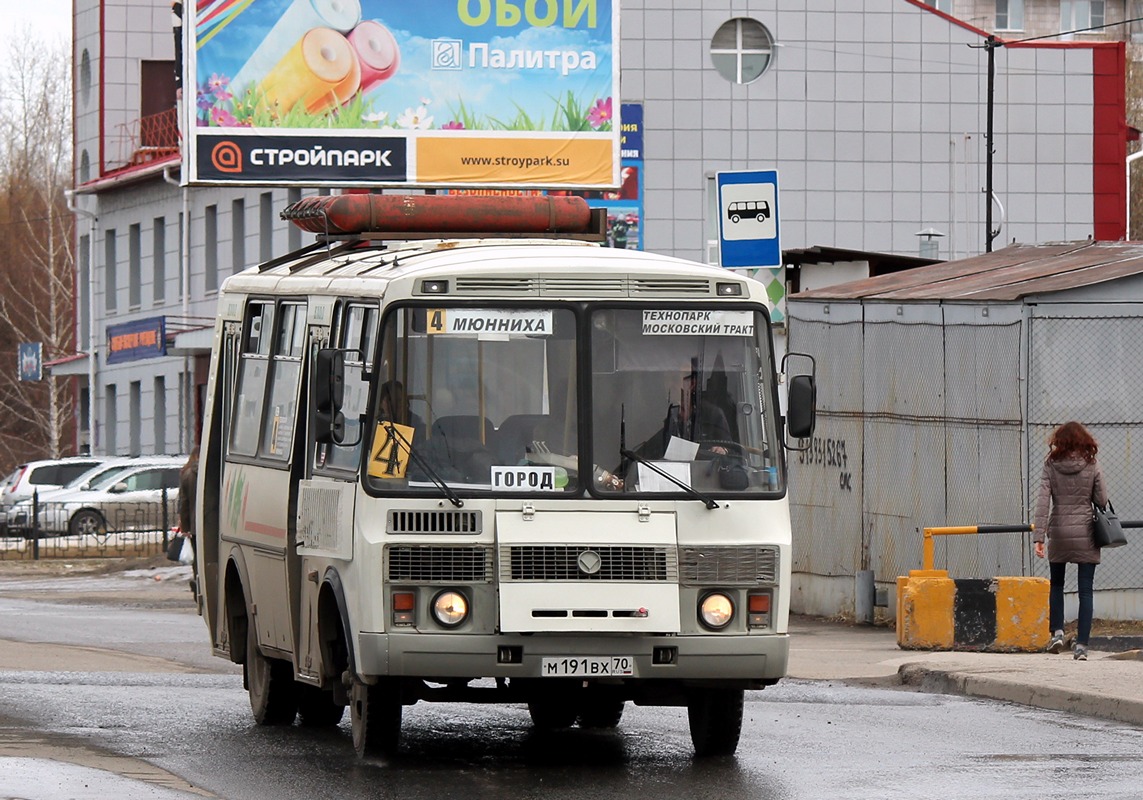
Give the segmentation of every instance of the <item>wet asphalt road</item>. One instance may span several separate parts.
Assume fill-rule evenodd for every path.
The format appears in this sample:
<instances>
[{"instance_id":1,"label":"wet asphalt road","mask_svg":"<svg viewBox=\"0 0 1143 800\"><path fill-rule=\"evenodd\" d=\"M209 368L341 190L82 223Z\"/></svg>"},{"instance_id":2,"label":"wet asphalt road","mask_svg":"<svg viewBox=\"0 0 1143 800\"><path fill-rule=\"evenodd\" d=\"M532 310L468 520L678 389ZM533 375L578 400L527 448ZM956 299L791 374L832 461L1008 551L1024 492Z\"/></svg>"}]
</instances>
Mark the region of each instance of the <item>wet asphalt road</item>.
<instances>
[{"instance_id":1,"label":"wet asphalt road","mask_svg":"<svg viewBox=\"0 0 1143 800\"><path fill-rule=\"evenodd\" d=\"M692 756L685 710L630 707L617 732L569 731L537 736L523 706L420 705L407 709L402 754L391 761L361 762L353 753L347 718L337 730L261 728L253 724L239 673L228 663L210 657L202 621L191 613L140 607L59 603L5 597L0 589L0 640L64 641L83 646L94 659L105 646L137 654L149 671L85 671L86 650L74 650L75 662L44 670L0 669L0 796L36 800L219 797L228 800L310 800L315 797L392 799L613 798L784 800L807 798L1039 798L1062 795L1137 799L1143 780L1143 731L1112 723L1009 705L890 689L788 681L764 692L749 693L742 742L735 758L697 761ZM165 671L161 658L183 671Z\"/></svg>"}]
</instances>

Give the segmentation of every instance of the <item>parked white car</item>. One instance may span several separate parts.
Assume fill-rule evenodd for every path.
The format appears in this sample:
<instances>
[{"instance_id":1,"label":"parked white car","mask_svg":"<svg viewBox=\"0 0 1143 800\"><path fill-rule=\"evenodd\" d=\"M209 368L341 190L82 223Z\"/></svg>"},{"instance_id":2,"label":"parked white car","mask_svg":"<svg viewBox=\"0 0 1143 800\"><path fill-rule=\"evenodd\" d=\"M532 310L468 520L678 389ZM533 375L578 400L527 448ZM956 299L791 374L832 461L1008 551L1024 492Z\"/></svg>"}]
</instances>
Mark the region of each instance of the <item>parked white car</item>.
<instances>
[{"instance_id":1,"label":"parked white car","mask_svg":"<svg viewBox=\"0 0 1143 800\"><path fill-rule=\"evenodd\" d=\"M133 531L164 531L177 524L177 504L180 464L160 465L154 464L133 468L105 479L87 489L78 489L60 494L43 504L40 526L43 535L69 535L76 536ZM164 516L163 491L166 490L167 506Z\"/></svg>"},{"instance_id":2,"label":"parked white car","mask_svg":"<svg viewBox=\"0 0 1143 800\"><path fill-rule=\"evenodd\" d=\"M0 527L6 531L9 511L14 504L26 498L30 498L36 493L60 488L88 470L105 462L108 458L95 456L83 456L58 459L32 461L19 465L4 479L0 493Z\"/></svg>"},{"instance_id":3,"label":"parked white car","mask_svg":"<svg viewBox=\"0 0 1143 800\"><path fill-rule=\"evenodd\" d=\"M78 490L89 490L106 482L114 476L124 474L138 467L153 465L178 467L185 463L187 457L183 455L150 455L132 457L112 458L84 472L62 487L39 491L35 498L29 497L19 500L9 508L7 516L8 531L10 535L28 535L33 524L34 510L34 502L38 501L41 508L41 517L46 504L63 495Z\"/></svg>"}]
</instances>

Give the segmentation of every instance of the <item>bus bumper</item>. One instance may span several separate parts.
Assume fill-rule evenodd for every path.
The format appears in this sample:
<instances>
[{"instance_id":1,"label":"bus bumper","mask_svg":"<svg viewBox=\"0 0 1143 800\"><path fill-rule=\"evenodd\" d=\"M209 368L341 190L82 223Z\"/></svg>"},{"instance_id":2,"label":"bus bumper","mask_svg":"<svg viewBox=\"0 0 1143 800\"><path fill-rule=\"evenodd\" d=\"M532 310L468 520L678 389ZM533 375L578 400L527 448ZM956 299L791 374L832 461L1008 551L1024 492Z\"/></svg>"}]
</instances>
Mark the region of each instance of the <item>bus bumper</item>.
<instances>
[{"instance_id":1,"label":"bus bumper","mask_svg":"<svg viewBox=\"0 0 1143 800\"><path fill-rule=\"evenodd\" d=\"M551 659L581 659L595 657L632 657L633 673L621 676L623 680L642 679L774 681L786 675L789 651L789 634L717 636L564 637L497 635L457 635L414 633L360 633L358 645L358 669L361 675L427 678L538 678L551 676Z\"/></svg>"}]
</instances>

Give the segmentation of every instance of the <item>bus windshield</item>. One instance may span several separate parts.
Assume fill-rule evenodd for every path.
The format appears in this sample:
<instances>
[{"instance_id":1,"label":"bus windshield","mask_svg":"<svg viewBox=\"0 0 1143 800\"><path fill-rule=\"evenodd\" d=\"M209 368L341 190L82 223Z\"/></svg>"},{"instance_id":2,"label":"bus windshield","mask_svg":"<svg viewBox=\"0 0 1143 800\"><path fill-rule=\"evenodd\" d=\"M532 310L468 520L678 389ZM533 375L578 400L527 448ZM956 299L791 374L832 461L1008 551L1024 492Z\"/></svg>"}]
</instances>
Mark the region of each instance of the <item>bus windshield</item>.
<instances>
[{"instance_id":1,"label":"bus windshield","mask_svg":"<svg viewBox=\"0 0 1143 800\"><path fill-rule=\"evenodd\" d=\"M523 309L489 307L401 308L386 317L378 363L374 430L364 438L370 447L365 479L377 491L435 490L437 480L454 489L506 492L575 493L579 491L575 315L569 308L541 307Z\"/></svg>"},{"instance_id":2,"label":"bus windshield","mask_svg":"<svg viewBox=\"0 0 1143 800\"><path fill-rule=\"evenodd\" d=\"M748 309L691 309L639 308L596 309L591 318L592 460L609 468L595 488L603 492L680 492L686 487L709 493L778 491L784 481L777 452L778 436L768 322L762 314Z\"/></svg>"}]
</instances>

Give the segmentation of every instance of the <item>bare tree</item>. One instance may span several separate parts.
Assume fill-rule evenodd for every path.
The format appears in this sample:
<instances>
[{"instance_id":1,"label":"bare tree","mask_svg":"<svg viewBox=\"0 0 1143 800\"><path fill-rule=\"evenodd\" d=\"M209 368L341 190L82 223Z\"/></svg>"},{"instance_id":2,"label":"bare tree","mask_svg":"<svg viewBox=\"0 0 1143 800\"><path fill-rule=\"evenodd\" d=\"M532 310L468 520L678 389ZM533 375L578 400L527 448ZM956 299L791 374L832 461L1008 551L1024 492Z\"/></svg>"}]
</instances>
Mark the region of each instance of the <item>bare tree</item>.
<instances>
[{"instance_id":1,"label":"bare tree","mask_svg":"<svg viewBox=\"0 0 1143 800\"><path fill-rule=\"evenodd\" d=\"M0 349L0 469L32 457L56 456L69 450L74 439L73 388L69 379L46 377L41 381L20 381L17 366L18 344L41 342L45 361L74 352L74 321L73 218L67 209L64 190L72 185L71 146L72 117L70 55L63 44L45 44L28 28L10 40L5 80L0 85Z\"/></svg>"}]
</instances>

